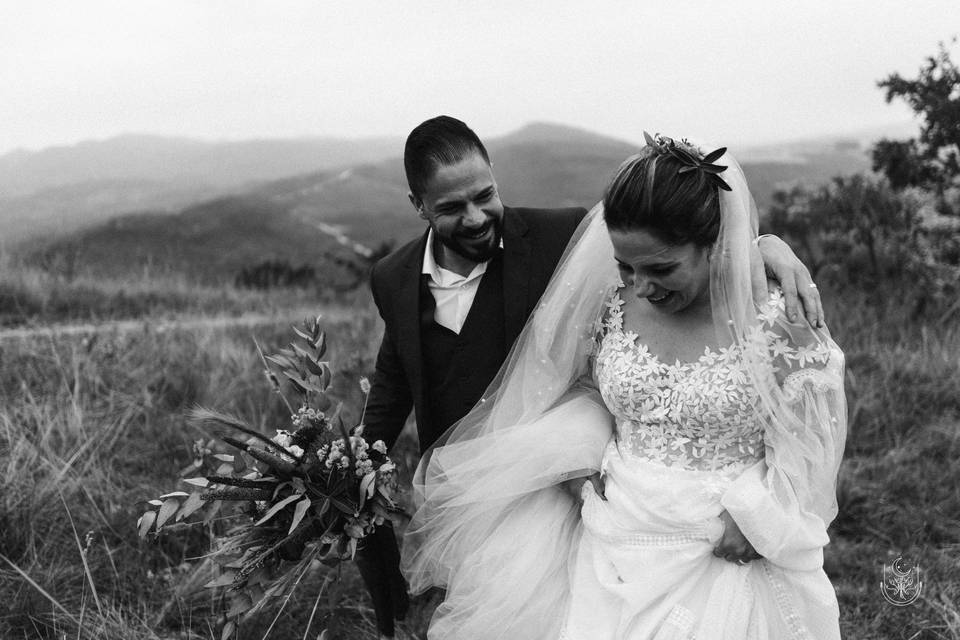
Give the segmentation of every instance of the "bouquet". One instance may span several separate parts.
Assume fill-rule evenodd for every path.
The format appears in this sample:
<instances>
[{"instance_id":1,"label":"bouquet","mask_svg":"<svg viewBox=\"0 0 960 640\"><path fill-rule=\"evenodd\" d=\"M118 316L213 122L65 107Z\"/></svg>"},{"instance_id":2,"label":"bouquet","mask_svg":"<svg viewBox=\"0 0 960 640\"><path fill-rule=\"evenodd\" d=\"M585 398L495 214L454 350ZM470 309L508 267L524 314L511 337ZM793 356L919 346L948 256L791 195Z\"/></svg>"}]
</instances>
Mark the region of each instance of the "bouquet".
<instances>
[{"instance_id":1,"label":"bouquet","mask_svg":"<svg viewBox=\"0 0 960 640\"><path fill-rule=\"evenodd\" d=\"M183 480L197 489L190 493L175 490L149 502L137 525L141 537L159 533L165 527L201 512L207 524L222 511L224 503L235 503L240 507L227 517L236 525L214 538L213 558L220 575L205 586L222 589L230 604L221 636L224 640L233 634L240 622L254 615L273 597L289 596L311 566L321 563L332 566L354 556L359 542L385 520L401 513L393 501L398 488L396 467L387 456L382 440L369 445L363 438L363 414L358 425L349 430L340 418L342 404L335 408L326 393L333 377L328 362L322 360L327 348L319 317L294 330L303 345L295 342L275 355L266 356L256 345L269 382L291 411L291 428L278 430L270 439L233 416L206 409L195 409L191 420L227 431L219 439L237 451L233 454L213 453L213 440L195 446L196 459L189 469L212 469L211 473ZM295 411L282 392L281 378L288 380L302 400ZM361 377L361 389L368 398L370 384ZM337 579L328 575L324 588Z\"/></svg>"}]
</instances>

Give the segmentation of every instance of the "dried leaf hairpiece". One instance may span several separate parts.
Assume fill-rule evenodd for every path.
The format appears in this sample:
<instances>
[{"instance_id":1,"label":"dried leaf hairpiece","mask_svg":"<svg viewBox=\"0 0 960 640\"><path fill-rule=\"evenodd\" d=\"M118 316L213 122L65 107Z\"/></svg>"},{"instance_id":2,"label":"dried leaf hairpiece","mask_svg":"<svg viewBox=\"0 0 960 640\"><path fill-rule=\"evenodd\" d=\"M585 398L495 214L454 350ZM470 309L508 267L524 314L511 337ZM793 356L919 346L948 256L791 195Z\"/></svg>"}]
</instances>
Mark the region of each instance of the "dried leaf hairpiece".
<instances>
[{"instance_id":1,"label":"dried leaf hairpiece","mask_svg":"<svg viewBox=\"0 0 960 640\"><path fill-rule=\"evenodd\" d=\"M644 130L644 135L647 145L651 147L657 155L669 155L677 159L684 165L677 172L681 174L696 170L704 173L713 184L720 189L727 191L732 191L731 187L727 184L719 174L728 168L727 166L714 164L726 151L726 147L719 148L704 156L697 147L684 139L677 141L669 137L658 134L652 136Z\"/></svg>"}]
</instances>

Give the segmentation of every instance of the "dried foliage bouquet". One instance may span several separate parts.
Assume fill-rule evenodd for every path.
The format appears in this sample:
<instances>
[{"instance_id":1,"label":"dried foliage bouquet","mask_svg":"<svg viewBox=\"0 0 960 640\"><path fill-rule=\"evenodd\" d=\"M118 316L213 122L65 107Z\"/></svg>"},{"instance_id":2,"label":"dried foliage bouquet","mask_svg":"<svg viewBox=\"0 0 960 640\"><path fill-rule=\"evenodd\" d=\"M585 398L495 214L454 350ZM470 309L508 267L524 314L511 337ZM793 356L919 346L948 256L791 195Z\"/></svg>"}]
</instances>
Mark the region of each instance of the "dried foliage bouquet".
<instances>
[{"instance_id":1,"label":"dried foliage bouquet","mask_svg":"<svg viewBox=\"0 0 960 640\"><path fill-rule=\"evenodd\" d=\"M165 527L200 513L207 524L218 514L226 515L235 525L214 538L213 560L219 568L219 576L205 586L222 589L230 604L221 638L232 636L240 622L254 615L273 597L288 597L311 566L319 562L333 567L354 556L359 541L385 520L400 513L393 499L398 489L396 469L381 440L370 445L362 438L363 422L349 430L342 421L340 404L329 414L333 404L326 393L333 377L328 362L323 360L327 344L318 318L294 330L303 344L292 343L275 355L265 356L257 345L269 382L291 410L291 427L268 438L235 417L207 409L195 409L190 416L194 422L230 432L219 439L239 451L235 454L213 453L213 441L197 443L195 463L189 469L210 470L207 474L183 480L199 489L191 493L176 491L151 500L137 524L141 538L159 532ZM280 379L288 379L302 400L296 411L283 394ZM225 503L235 503L241 507L228 514L222 510ZM332 589L336 576L329 576L323 585ZM361 390L368 395L369 383L360 379Z\"/></svg>"}]
</instances>

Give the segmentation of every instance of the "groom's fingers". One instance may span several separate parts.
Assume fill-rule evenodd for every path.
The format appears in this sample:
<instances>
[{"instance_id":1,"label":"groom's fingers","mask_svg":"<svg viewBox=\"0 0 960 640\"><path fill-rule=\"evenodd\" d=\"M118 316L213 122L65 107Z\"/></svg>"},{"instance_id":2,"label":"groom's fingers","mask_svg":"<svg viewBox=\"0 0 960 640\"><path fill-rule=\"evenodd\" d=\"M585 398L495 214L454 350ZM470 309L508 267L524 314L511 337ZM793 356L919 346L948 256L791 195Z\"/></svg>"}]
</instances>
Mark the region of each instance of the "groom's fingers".
<instances>
[{"instance_id":1,"label":"groom's fingers","mask_svg":"<svg viewBox=\"0 0 960 640\"><path fill-rule=\"evenodd\" d=\"M797 287L802 300L807 319L811 326L821 328L824 326L824 314L819 290L806 269L803 269L797 276Z\"/></svg>"},{"instance_id":2,"label":"groom's fingers","mask_svg":"<svg viewBox=\"0 0 960 640\"><path fill-rule=\"evenodd\" d=\"M751 283L753 290L754 299L756 303L762 304L769 299L769 294L765 266L763 260L759 251L750 251L751 275Z\"/></svg>"},{"instance_id":3,"label":"groom's fingers","mask_svg":"<svg viewBox=\"0 0 960 640\"><path fill-rule=\"evenodd\" d=\"M800 319L800 305L798 295L798 290L796 278L792 272L786 277L777 277L783 294L786 314L792 324Z\"/></svg>"},{"instance_id":4,"label":"groom's fingers","mask_svg":"<svg viewBox=\"0 0 960 640\"><path fill-rule=\"evenodd\" d=\"M797 270L778 279L783 293L786 312L791 322L800 322L803 317L814 327L823 327L824 319L824 314L819 290L813 281L806 267L798 263Z\"/></svg>"}]
</instances>

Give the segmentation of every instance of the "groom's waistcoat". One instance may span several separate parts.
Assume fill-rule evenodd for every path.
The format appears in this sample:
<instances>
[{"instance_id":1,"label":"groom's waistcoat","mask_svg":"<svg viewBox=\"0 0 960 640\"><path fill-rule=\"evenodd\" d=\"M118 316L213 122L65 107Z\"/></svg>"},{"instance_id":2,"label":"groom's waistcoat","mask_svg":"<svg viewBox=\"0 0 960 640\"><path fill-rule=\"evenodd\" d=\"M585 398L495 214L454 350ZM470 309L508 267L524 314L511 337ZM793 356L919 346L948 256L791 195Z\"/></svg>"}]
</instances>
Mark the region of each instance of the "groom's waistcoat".
<instances>
[{"instance_id":1,"label":"groom's waistcoat","mask_svg":"<svg viewBox=\"0 0 960 640\"><path fill-rule=\"evenodd\" d=\"M421 281L420 297L421 343L426 402L424 426L419 435L421 442L432 443L449 427L465 415L482 396L484 391L499 369L508 352L505 336L504 292L502 286L502 252L498 253L490 262L481 280L472 305L459 334L437 323L434 317L435 302L424 277Z\"/></svg>"},{"instance_id":2,"label":"groom's waistcoat","mask_svg":"<svg viewBox=\"0 0 960 640\"><path fill-rule=\"evenodd\" d=\"M459 337L443 334L424 324L425 311L433 296L422 283L422 267L427 234L409 242L375 264L371 273L371 292L385 326L378 354L366 414L365 437L371 441L382 439L392 448L412 409L415 413L420 452L427 450L446 429L468 412L491 382L539 300L567 244L586 211L582 209L516 209L504 207L502 264L488 267Z\"/></svg>"}]
</instances>

